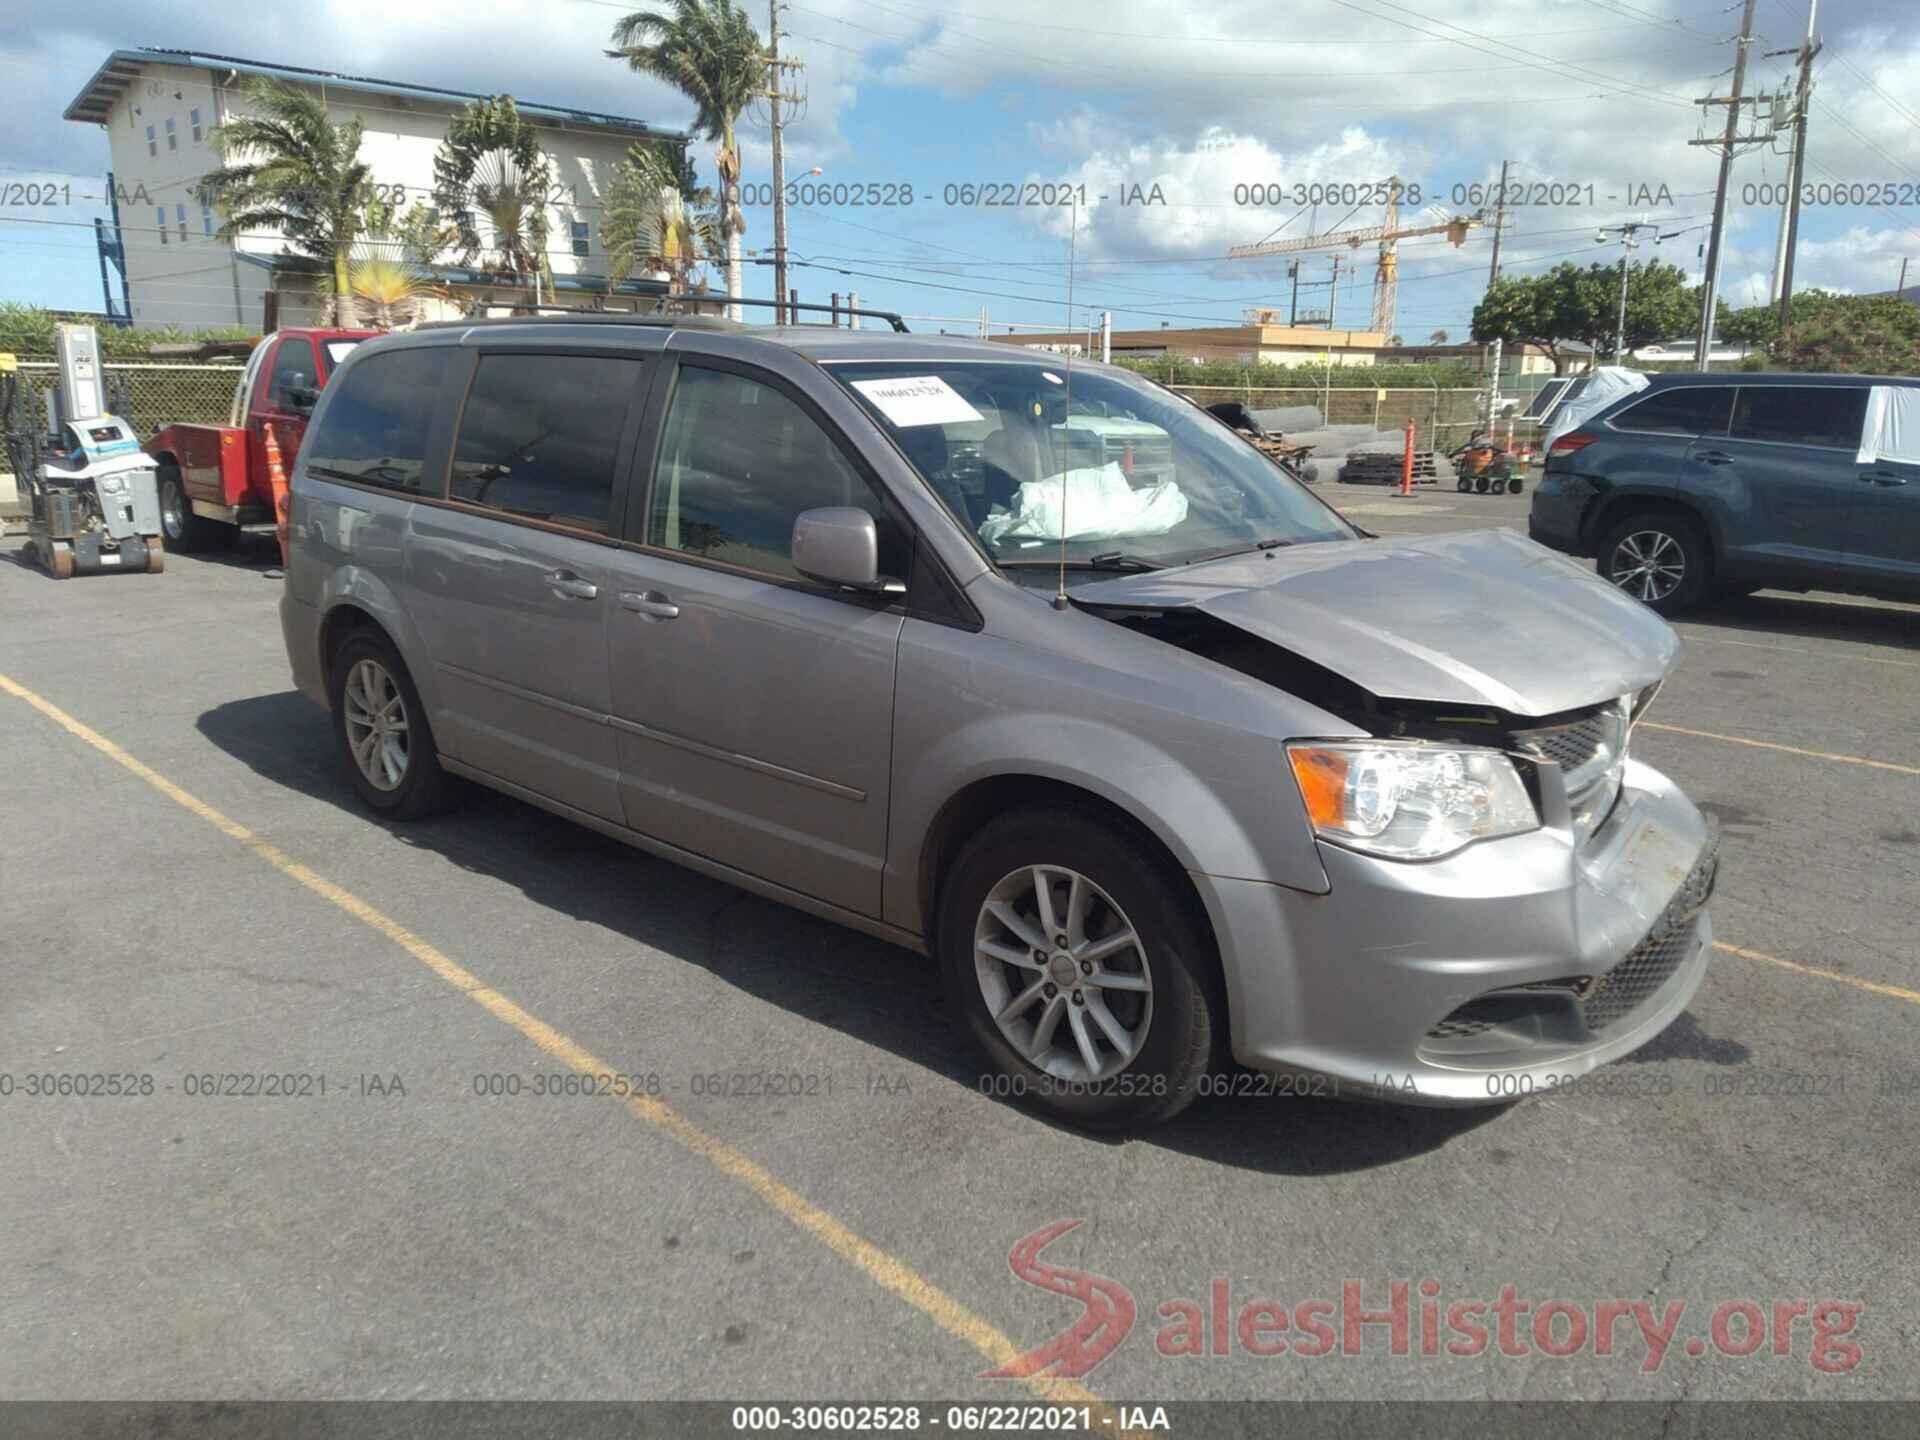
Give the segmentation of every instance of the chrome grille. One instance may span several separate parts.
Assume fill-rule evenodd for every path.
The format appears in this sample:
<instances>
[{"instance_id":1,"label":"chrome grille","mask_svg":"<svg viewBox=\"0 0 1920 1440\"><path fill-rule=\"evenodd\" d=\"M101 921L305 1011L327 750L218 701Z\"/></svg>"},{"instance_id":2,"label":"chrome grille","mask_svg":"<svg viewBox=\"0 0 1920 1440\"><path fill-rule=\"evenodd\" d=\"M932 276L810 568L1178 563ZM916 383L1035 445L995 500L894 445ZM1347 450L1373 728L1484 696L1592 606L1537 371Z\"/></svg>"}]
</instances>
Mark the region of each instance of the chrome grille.
<instances>
[{"instance_id":1,"label":"chrome grille","mask_svg":"<svg viewBox=\"0 0 1920 1440\"><path fill-rule=\"evenodd\" d=\"M1623 705L1616 700L1573 721L1556 726L1516 731L1514 737L1518 749L1534 758L1556 764L1562 769L1569 794L1583 789L1625 757L1628 739L1626 714Z\"/></svg>"},{"instance_id":2,"label":"chrome grille","mask_svg":"<svg viewBox=\"0 0 1920 1440\"><path fill-rule=\"evenodd\" d=\"M1630 733L1627 705L1616 700L1563 724L1514 732L1515 749L1532 758L1557 765L1561 770L1574 832L1582 844L1600 827L1612 810L1621 783Z\"/></svg>"}]
</instances>

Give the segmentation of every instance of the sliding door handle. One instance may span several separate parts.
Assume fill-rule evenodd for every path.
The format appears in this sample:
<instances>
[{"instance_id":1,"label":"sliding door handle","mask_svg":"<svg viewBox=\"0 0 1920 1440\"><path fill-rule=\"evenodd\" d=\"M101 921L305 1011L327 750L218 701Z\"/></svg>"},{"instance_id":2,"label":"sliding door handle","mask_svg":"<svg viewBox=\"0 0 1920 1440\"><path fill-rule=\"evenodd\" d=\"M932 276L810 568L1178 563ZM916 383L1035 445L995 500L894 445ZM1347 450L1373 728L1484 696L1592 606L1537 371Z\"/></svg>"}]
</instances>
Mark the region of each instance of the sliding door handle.
<instances>
[{"instance_id":1,"label":"sliding door handle","mask_svg":"<svg viewBox=\"0 0 1920 1440\"><path fill-rule=\"evenodd\" d=\"M569 570L558 570L544 575L545 581L553 592L565 598L588 600L596 598L598 593L597 585L582 579Z\"/></svg>"},{"instance_id":2,"label":"sliding door handle","mask_svg":"<svg viewBox=\"0 0 1920 1440\"><path fill-rule=\"evenodd\" d=\"M664 620L676 618L679 614L679 607L662 593L652 590L644 592L620 592L619 601L623 608L651 619Z\"/></svg>"}]
</instances>

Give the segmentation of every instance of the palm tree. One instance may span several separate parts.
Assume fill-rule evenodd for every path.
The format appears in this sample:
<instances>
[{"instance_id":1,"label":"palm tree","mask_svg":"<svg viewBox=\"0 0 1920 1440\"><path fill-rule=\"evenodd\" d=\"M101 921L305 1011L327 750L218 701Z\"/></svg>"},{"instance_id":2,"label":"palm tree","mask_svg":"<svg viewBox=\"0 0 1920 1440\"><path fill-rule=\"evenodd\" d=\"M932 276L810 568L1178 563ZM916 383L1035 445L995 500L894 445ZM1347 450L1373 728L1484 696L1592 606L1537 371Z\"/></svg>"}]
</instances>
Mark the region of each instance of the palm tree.
<instances>
[{"instance_id":1,"label":"palm tree","mask_svg":"<svg viewBox=\"0 0 1920 1440\"><path fill-rule=\"evenodd\" d=\"M350 249L348 260L348 300L355 323L388 330L418 320L422 300L444 294L430 277L435 256L458 243L453 227L442 225L424 206L414 205L404 214L376 196L368 201L362 216L361 232Z\"/></svg>"},{"instance_id":2,"label":"palm tree","mask_svg":"<svg viewBox=\"0 0 1920 1440\"><path fill-rule=\"evenodd\" d=\"M726 249L728 294L738 295L742 288L740 241L744 228L739 194L740 158L735 133L736 122L751 100L767 87L767 56L747 14L730 0L656 0L671 12L638 11L623 18L613 28L611 57L625 60L634 72L659 79L681 91L695 106L694 128L716 145L715 157L720 179L720 222Z\"/></svg>"},{"instance_id":3,"label":"palm tree","mask_svg":"<svg viewBox=\"0 0 1920 1440\"><path fill-rule=\"evenodd\" d=\"M1444 329L1436 329L1431 334L1429 343L1436 346L1448 344L1450 334Z\"/></svg>"},{"instance_id":4,"label":"palm tree","mask_svg":"<svg viewBox=\"0 0 1920 1440\"><path fill-rule=\"evenodd\" d=\"M692 271L705 259L724 256L719 220L705 208L713 199L711 192L698 185L683 152L635 143L617 169L606 193L601 235L608 254L607 279L609 293L643 259L651 260L668 275L670 297L686 295Z\"/></svg>"},{"instance_id":5,"label":"palm tree","mask_svg":"<svg viewBox=\"0 0 1920 1440\"><path fill-rule=\"evenodd\" d=\"M321 262L331 271L336 325L350 324L349 252L361 226L371 168L358 158L362 129L358 121L332 124L323 101L314 95L260 76L249 85L245 98L251 113L232 118L211 132L210 140L224 167L203 177L195 187L196 198L220 213L222 240L264 229L278 229L296 252Z\"/></svg>"},{"instance_id":6,"label":"palm tree","mask_svg":"<svg viewBox=\"0 0 1920 1440\"><path fill-rule=\"evenodd\" d=\"M546 255L549 229L547 212L553 186L550 162L540 147L535 127L519 115L510 95L472 102L454 119L434 159L434 201L455 232L461 263L471 265L489 251L484 266L517 284L531 283L537 302L542 279L551 280ZM483 216L490 225L491 244L480 234L478 222Z\"/></svg>"}]
</instances>

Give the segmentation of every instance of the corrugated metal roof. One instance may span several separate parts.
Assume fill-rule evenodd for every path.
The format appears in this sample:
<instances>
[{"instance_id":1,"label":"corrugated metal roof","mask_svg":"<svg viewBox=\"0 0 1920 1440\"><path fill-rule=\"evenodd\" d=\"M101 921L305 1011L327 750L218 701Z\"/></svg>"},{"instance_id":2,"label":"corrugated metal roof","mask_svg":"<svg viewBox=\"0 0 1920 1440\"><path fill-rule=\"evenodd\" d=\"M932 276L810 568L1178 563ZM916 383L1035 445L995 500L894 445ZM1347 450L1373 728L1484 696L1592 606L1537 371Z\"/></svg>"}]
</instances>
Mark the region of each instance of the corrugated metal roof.
<instances>
[{"instance_id":1,"label":"corrugated metal roof","mask_svg":"<svg viewBox=\"0 0 1920 1440\"><path fill-rule=\"evenodd\" d=\"M299 83L459 105L489 97L481 93L418 85L191 51L144 47L114 50L67 107L63 118L84 123L106 123L114 103L150 65L163 64L231 71ZM530 119L585 129L608 130L681 142L688 140L684 132L657 128L635 118L520 100L516 95L516 107Z\"/></svg>"}]
</instances>

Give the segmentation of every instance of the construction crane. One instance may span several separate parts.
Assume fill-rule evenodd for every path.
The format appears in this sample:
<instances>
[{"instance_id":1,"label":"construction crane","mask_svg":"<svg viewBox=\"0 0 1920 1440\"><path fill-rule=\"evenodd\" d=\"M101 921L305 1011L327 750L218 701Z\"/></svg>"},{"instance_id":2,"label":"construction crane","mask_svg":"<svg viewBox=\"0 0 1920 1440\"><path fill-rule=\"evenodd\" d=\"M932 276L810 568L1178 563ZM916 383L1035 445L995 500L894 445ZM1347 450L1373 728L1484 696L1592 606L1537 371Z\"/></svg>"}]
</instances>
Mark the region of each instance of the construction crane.
<instances>
[{"instance_id":1,"label":"construction crane","mask_svg":"<svg viewBox=\"0 0 1920 1440\"><path fill-rule=\"evenodd\" d=\"M1383 224L1325 233L1293 239L1232 246L1228 258L1256 258L1345 246L1352 248L1378 241L1379 248L1372 302L1371 329L1382 334L1392 333L1397 301L1397 240L1433 234L1445 234L1456 248L1463 244L1469 228L1484 223L1482 215L1458 216L1439 223L1407 228L1400 227L1398 201L1401 185L1396 177L1390 180Z\"/></svg>"}]
</instances>

